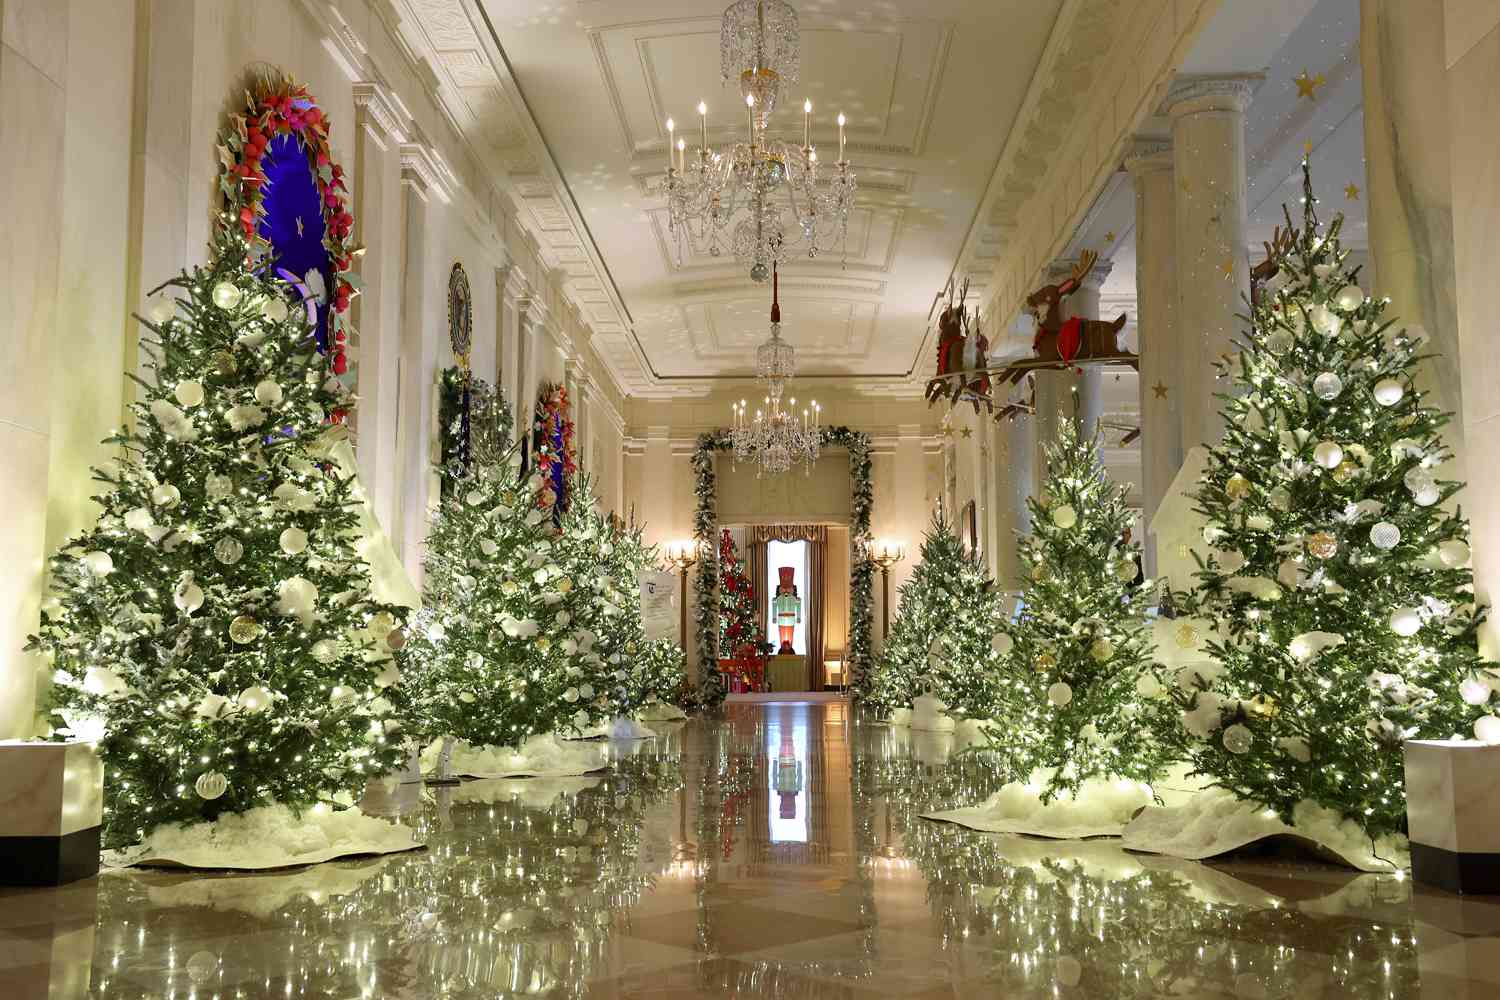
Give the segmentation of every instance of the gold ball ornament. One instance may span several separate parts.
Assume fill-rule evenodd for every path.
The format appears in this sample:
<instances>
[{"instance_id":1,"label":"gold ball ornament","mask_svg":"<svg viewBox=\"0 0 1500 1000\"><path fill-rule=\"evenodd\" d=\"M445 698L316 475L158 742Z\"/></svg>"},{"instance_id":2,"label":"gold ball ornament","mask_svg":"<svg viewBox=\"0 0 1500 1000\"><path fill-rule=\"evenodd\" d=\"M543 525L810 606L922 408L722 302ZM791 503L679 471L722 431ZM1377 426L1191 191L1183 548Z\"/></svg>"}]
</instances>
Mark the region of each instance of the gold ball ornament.
<instances>
[{"instance_id":1,"label":"gold ball ornament","mask_svg":"<svg viewBox=\"0 0 1500 1000\"><path fill-rule=\"evenodd\" d=\"M241 615L233 619L229 627L229 634L232 641L237 644L244 645L255 641L261 633L261 626L253 617L246 615Z\"/></svg>"},{"instance_id":2,"label":"gold ball ornament","mask_svg":"<svg viewBox=\"0 0 1500 1000\"><path fill-rule=\"evenodd\" d=\"M1132 557L1124 557L1117 562L1114 568L1114 574L1117 580L1124 583L1129 583L1135 580L1138 570L1137 561Z\"/></svg>"},{"instance_id":3,"label":"gold ball ornament","mask_svg":"<svg viewBox=\"0 0 1500 1000\"><path fill-rule=\"evenodd\" d=\"M402 649L406 643L406 636L403 630L399 629L392 629L386 636L385 641L388 648L395 651Z\"/></svg>"},{"instance_id":4,"label":"gold ball ornament","mask_svg":"<svg viewBox=\"0 0 1500 1000\"><path fill-rule=\"evenodd\" d=\"M1257 694L1248 703L1249 712L1268 719L1275 718L1279 713L1279 707L1276 700L1272 697L1264 694Z\"/></svg>"},{"instance_id":5,"label":"gold ball ornament","mask_svg":"<svg viewBox=\"0 0 1500 1000\"><path fill-rule=\"evenodd\" d=\"M1201 637L1198 627L1193 623L1186 621L1181 621L1173 631L1173 640L1180 649L1190 649L1195 647L1199 644Z\"/></svg>"},{"instance_id":6,"label":"gold ball ornament","mask_svg":"<svg viewBox=\"0 0 1500 1000\"><path fill-rule=\"evenodd\" d=\"M1042 673L1052 670L1057 664L1056 657L1050 653L1044 652L1039 654L1035 662L1035 668L1037 672Z\"/></svg>"},{"instance_id":7,"label":"gold ball ornament","mask_svg":"<svg viewBox=\"0 0 1500 1000\"><path fill-rule=\"evenodd\" d=\"M1224 492L1231 501L1239 501L1247 497L1251 491L1251 485L1248 479L1239 473L1234 473L1225 483Z\"/></svg>"},{"instance_id":8,"label":"gold ball ornament","mask_svg":"<svg viewBox=\"0 0 1500 1000\"><path fill-rule=\"evenodd\" d=\"M1090 656L1097 662L1103 663L1113 657L1115 651L1111 642L1106 638L1101 637L1092 643L1089 650Z\"/></svg>"},{"instance_id":9,"label":"gold ball ornament","mask_svg":"<svg viewBox=\"0 0 1500 1000\"><path fill-rule=\"evenodd\" d=\"M1052 510L1051 519L1056 527L1066 530L1072 528L1077 524L1078 518L1077 512L1071 505L1063 504Z\"/></svg>"},{"instance_id":10,"label":"gold ball ornament","mask_svg":"<svg viewBox=\"0 0 1500 1000\"><path fill-rule=\"evenodd\" d=\"M1051 569L1044 563L1037 563L1032 570L1032 576L1033 580L1040 583L1045 582L1051 578Z\"/></svg>"},{"instance_id":11,"label":"gold ball ornament","mask_svg":"<svg viewBox=\"0 0 1500 1000\"><path fill-rule=\"evenodd\" d=\"M555 587L558 592L566 594L572 590L574 585L571 578L566 576L559 578L556 582Z\"/></svg>"},{"instance_id":12,"label":"gold ball ornament","mask_svg":"<svg viewBox=\"0 0 1500 1000\"><path fill-rule=\"evenodd\" d=\"M1307 550L1313 556L1320 559L1329 559L1336 555L1338 550L1337 539L1329 532L1317 532L1307 537Z\"/></svg>"}]
</instances>

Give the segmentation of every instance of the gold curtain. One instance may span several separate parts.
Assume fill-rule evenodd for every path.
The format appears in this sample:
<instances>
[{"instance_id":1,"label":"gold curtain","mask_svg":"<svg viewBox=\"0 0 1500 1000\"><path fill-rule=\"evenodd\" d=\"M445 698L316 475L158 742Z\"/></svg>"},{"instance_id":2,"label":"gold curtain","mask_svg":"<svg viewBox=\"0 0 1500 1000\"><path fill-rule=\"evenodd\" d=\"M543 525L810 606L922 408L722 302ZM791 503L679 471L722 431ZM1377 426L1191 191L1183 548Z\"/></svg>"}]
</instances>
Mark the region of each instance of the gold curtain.
<instances>
[{"instance_id":1,"label":"gold curtain","mask_svg":"<svg viewBox=\"0 0 1500 1000\"><path fill-rule=\"evenodd\" d=\"M806 633L807 641L808 691L823 691L825 675L823 667L825 624L824 578L827 530L823 528L823 539L809 543L809 560L808 603L812 605L809 610Z\"/></svg>"},{"instance_id":2,"label":"gold curtain","mask_svg":"<svg viewBox=\"0 0 1500 1000\"><path fill-rule=\"evenodd\" d=\"M747 541L747 552L751 567L751 577L754 606L754 615L757 631L755 642L758 644L766 640L767 568L766 542L752 540Z\"/></svg>"}]
</instances>

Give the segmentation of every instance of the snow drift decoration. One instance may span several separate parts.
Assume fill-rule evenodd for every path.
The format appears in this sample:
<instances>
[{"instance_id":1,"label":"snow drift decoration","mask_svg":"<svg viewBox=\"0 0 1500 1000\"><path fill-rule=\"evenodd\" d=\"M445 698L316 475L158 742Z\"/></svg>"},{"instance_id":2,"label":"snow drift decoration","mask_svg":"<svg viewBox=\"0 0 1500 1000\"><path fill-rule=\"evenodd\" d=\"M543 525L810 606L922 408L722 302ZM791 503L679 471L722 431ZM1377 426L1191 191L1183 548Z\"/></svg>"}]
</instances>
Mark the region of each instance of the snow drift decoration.
<instances>
[{"instance_id":1,"label":"snow drift decoration","mask_svg":"<svg viewBox=\"0 0 1500 1000\"><path fill-rule=\"evenodd\" d=\"M461 741L454 742L448 768L450 774L476 778L544 777L576 776L604 770L608 764L605 748L597 744L559 739L555 732L528 737L519 748L487 746L475 747ZM439 770L443 742L440 738L428 745L422 755L423 770L430 772Z\"/></svg>"}]
</instances>

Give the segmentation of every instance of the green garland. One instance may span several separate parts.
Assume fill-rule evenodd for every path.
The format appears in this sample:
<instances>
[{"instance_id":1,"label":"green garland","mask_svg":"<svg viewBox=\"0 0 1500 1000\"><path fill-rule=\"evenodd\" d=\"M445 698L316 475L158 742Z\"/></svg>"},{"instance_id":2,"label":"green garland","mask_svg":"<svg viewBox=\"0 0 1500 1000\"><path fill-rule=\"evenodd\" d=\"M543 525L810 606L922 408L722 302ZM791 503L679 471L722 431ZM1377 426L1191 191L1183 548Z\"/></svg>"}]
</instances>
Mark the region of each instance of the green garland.
<instances>
[{"instance_id":1,"label":"green garland","mask_svg":"<svg viewBox=\"0 0 1500 1000\"><path fill-rule=\"evenodd\" d=\"M849 457L851 484L851 539L852 545L850 633L846 659L854 679L851 686L857 700L867 696L873 614L873 565L869 557L873 492L870 435L844 426L830 426L822 429L822 446L845 447ZM699 435L692 459L697 504L694 517L694 536L698 548L696 630L699 661L702 666L698 699L703 706L718 706L726 697L717 668L718 600L719 562L717 554L717 497L714 452L732 449L730 432L722 428Z\"/></svg>"}]
</instances>

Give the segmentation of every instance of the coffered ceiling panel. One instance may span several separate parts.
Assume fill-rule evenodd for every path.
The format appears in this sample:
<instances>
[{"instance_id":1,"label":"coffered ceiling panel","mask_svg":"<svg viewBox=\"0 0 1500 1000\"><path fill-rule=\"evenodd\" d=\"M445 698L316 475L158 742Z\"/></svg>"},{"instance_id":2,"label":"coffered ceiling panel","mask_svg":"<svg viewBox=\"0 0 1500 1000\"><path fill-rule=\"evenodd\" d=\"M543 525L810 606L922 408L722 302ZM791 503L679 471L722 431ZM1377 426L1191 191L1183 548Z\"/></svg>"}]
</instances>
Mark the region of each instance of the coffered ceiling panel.
<instances>
[{"instance_id":1,"label":"coffered ceiling panel","mask_svg":"<svg viewBox=\"0 0 1500 1000\"><path fill-rule=\"evenodd\" d=\"M785 88L771 128L786 139L800 139L802 99L815 103L813 140L826 164L837 150L836 114L848 115L848 155L860 182L846 253L790 261L782 270L783 334L799 351L801 370L808 373L901 377L912 370L935 299L951 275L1066 0L792 0L801 17L801 80ZM680 122L679 133L696 146L699 99L709 105L709 141L716 149L745 136L747 122L737 87L720 85L719 22L726 0L477 0L517 87L519 102L535 123L565 188L556 200L526 199L543 229L577 213L607 274L590 276L559 227L559 261L583 283L573 293L585 306L618 297L625 315L596 330L596 346L616 369L641 368L631 390L646 395L754 373L754 347L768 336L769 285L755 284L732 258L678 250L669 236L663 199L667 115ZM450 77L462 84L480 77L460 56L449 63ZM505 149L505 135L493 134L489 144Z\"/></svg>"}]
</instances>

